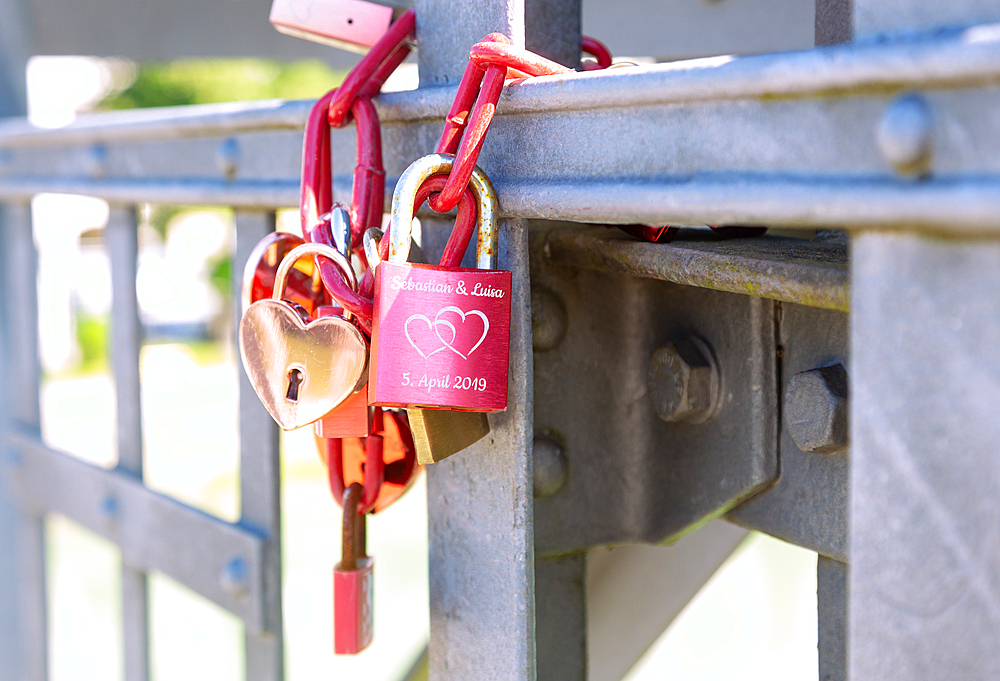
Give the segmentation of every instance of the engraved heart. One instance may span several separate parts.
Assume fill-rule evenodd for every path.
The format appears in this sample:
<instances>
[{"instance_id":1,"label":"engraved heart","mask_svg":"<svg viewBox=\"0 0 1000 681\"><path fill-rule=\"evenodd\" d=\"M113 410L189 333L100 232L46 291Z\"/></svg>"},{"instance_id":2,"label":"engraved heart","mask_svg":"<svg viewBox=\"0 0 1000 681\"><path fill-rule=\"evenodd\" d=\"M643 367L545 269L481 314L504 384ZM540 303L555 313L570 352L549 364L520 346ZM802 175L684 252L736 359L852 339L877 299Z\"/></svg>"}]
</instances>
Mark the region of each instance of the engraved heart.
<instances>
[{"instance_id":1,"label":"engraved heart","mask_svg":"<svg viewBox=\"0 0 1000 681\"><path fill-rule=\"evenodd\" d=\"M445 346L463 359L467 359L484 341L489 331L489 322L487 316L479 310L472 310L465 312L455 306L446 306L440 310L435 317L433 327L438 338ZM466 325L468 317L477 317L482 320L483 327L481 335L475 340L478 329L474 324ZM452 330L452 336L450 340L446 340L441 334L440 330L442 326L446 326ZM451 314L456 315L451 322L447 316ZM468 347L473 339L475 342Z\"/></svg>"},{"instance_id":2,"label":"engraved heart","mask_svg":"<svg viewBox=\"0 0 1000 681\"><path fill-rule=\"evenodd\" d=\"M435 328L436 324L423 314L414 314L405 321L404 328L404 334L410 344L422 358L426 359L443 350L447 349L447 345L440 340L440 336ZM452 341L456 330L452 326Z\"/></svg>"},{"instance_id":3,"label":"engraved heart","mask_svg":"<svg viewBox=\"0 0 1000 681\"><path fill-rule=\"evenodd\" d=\"M240 352L250 381L261 401L282 429L291 430L318 420L368 381L368 351L366 339L353 324L339 317L327 316L306 323L290 304L279 300L267 299L256 302L246 310L240 324Z\"/></svg>"}]
</instances>

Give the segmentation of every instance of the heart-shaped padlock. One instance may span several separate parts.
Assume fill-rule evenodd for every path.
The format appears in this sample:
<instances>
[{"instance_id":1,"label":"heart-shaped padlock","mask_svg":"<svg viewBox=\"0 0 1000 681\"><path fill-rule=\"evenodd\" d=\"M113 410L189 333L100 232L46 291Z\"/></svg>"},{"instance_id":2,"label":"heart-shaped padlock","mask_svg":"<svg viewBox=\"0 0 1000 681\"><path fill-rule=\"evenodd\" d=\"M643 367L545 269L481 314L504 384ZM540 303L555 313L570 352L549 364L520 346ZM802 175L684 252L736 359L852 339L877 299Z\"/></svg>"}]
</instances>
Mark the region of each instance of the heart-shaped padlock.
<instances>
[{"instance_id":1,"label":"heart-shaped padlock","mask_svg":"<svg viewBox=\"0 0 1000 681\"><path fill-rule=\"evenodd\" d=\"M368 345L364 336L354 323L338 316L326 316L313 320L298 306L281 299L286 282L296 260L305 256L319 255L333 260L351 287L357 287L355 274L347 258L330 246L316 243L307 243L293 249L282 261L276 274L272 299L258 301L249 306L241 319L239 338L242 360L251 383L265 407L282 429L291 430L316 421L365 384L368 376Z\"/></svg>"}]
</instances>

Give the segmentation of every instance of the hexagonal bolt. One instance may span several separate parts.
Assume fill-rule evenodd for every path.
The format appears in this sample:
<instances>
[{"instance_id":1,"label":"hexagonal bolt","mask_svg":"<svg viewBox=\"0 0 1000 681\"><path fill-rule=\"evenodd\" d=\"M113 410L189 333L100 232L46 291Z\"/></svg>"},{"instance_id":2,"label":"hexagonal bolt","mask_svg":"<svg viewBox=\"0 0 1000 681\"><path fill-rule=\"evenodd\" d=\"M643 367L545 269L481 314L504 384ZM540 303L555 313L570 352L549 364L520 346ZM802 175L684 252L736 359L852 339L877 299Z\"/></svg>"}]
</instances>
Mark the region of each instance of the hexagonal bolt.
<instances>
[{"instance_id":1,"label":"hexagonal bolt","mask_svg":"<svg viewBox=\"0 0 1000 681\"><path fill-rule=\"evenodd\" d=\"M786 392L784 410L785 423L794 442L804 452L829 453L843 449L849 444L848 431L848 379L846 371L842 363L799 373L792 377Z\"/></svg>"},{"instance_id":2,"label":"hexagonal bolt","mask_svg":"<svg viewBox=\"0 0 1000 681\"><path fill-rule=\"evenodd\" d=\"M568 462L561 446L553 439L546 435L536 435L533 440L533 462L534 498L542 498L550 496L561 490L566 480L568 471Z\"/></svg>"},{"instance_id":3,"label":"hexagonal bolt","mask_svg":"<svg viewBox=\"0 0 1000 681\"><path fill-rule=\"evenodd\" d=\"M656 350L651 357L647 378L648 392L658 415L663 421L696 424L705 423L714 417L718 407L720 388L720 378L710 345L695 336L673 341Z\"/></svg>"}]
</instances>

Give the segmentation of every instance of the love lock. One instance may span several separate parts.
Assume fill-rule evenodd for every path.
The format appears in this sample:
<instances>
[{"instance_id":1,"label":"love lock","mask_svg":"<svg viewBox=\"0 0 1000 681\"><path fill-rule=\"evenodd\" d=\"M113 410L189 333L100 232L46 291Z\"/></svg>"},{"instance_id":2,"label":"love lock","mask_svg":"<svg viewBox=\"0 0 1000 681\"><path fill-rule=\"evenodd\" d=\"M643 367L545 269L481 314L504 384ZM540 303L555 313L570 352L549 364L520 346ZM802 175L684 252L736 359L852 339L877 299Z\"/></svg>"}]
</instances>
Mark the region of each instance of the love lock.
<instances>
[{"instance_id":1,"label":"love lock","mask_svg":"<svg viewBox=\"0 0 1000 681\"><path fill-rule=\"evenodd\" d=\"M258 301L249 306L241 319L239 337L241 356L250 381L261 401L282 429L291 430L317 421L365 384L368 376L368 343L354 323L338 316L325 316L314 320L299 306L281 299L290 272L299 258L311 255L323 256L333 261L352 288L357 286L355 274L348 260L331 246L308 242L293 249L282 261L276 274L272 298Z\"/></svg>"}]
</instances>

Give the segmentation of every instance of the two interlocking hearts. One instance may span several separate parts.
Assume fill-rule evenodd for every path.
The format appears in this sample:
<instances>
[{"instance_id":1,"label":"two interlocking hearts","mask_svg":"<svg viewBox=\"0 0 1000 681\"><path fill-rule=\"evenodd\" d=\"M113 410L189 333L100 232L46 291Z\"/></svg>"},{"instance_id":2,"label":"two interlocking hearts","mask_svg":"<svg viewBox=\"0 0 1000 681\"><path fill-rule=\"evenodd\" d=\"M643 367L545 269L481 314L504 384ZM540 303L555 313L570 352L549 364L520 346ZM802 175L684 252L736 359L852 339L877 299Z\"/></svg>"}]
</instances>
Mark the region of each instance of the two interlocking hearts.
<instances>
[{"instance_id":1,"label":"two interlocking hearts","mask_svg":"<svg viewBox=\"0 0 1000 681\"><path fill-rule=\"evenodd\" d=\"M463 359L467 359L484 341L489 329L489 320L483 312L476 310L465 312L455 306L447 306L438 311L433 320L422 314L414 314L407 319L404 325L404 333L411 346L425 359L445 350L450 350ZM477 318L482 321L482 331L477 340L478 324L474 321L470 324L465 323L471 318Z\"/></svg>"}]
</instances>

